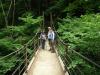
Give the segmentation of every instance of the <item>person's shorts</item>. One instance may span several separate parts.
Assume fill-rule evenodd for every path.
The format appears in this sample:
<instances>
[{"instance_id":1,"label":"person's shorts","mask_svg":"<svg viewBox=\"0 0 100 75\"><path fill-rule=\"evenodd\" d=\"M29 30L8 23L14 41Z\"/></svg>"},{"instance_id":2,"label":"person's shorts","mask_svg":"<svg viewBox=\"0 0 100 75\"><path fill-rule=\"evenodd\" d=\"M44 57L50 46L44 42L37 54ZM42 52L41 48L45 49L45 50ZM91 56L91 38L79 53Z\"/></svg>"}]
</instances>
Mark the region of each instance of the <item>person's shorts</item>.
<instances>
[{"instance_id":1,"label":"person's shorts","mask_svg":"<svg viewBox=\"0 0 100 75\"><path fill-rule=\"evenodd\" d=\"M50 43L51 41L53 44L54 40L50 39L48 39Z\"/></svg>"}]
</instances>

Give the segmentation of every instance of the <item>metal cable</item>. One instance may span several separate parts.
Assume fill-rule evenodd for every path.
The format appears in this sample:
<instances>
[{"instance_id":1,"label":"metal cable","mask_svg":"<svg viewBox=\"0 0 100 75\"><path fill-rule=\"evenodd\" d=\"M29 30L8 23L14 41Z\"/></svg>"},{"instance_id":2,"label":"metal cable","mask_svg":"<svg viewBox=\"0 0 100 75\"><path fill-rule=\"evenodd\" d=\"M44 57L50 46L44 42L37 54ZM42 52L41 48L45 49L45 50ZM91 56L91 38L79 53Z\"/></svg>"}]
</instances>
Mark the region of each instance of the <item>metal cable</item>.
<instances>
[{"instance_id":1,"label":"metal cable","mask_svg":"<svg viewBox=\"0 0 100 75\"><path fill-rule=\"evenodd\" d=\"M54 30L62 44L66 46L66 45L68 45L63 42L62 41L59 37L59 36L56 30L55 29L54 22L53 24L52 14L51 16L51 20L52 26ZM77 68L80 72L81 73L83 72L78 68ZM72 61L71 58L70 60ZM68 56L68 55L67 54L67 56ZM69 56L69 58L70 58L70 57Z\"/></svg>"},{"instance_id":2,"label":"metal cable","mask_svg":"<svg viewBox=\"0 0 100 75\"><path fill-rule=\"evenodd\" d=\"M64 60L62 60L64 62L65 65L67 65L71 63L68 61L68 59L64 58L67 61L67 63ZM67 69L70 75L73 75L71 74L70 70ZM60 45L59 44L57 44L58 46L57 48L58 48L59 51L59 48L58 47L60 47ZM69 63L67 64L67 63Z\"/></svg>"},{"instance_id":3,"label":"metal cable","mask_svg":"<svg viewBox=\"0 0 100 75\"><path fill-rule=\"evenodd\" d=\"M21 74L23 71L27 66L26 64L21 70L19 73L19 75L21 75Z\"/></svg>"},{"instance_id":4,"label":"metal cable","mask_svg":"<svg viewBox=\"0 0 100 75\"><path fill-rule=\"evenodd\" d=\"M13 75L14 75L23 64L26 60L27 59L23 60L23 61L15 70L12 74ZM29 57L29 56L28 55L28 57Z\"/></svg>"},{"instance_id":5,"label":"metal cable","mask_svg":"<svg viewBox=\"0 0 100 75\"><path fill-rule=\"evenodd\" d=\"M14 54L27 46L28 46L28 44L34 40L37 35L38 32L37 32L34 37L25 44L25 46L23 46L19 49L5 56L4 56L1 58L0 59L1 60L5 58Z\"/></svg>"},{"instance_id":6,"label":"metal cable","mask_svg":"<svg viewBox=\"0 0 100 75\"><path fill-rule=\"evenodd\" d=\"M76 50L72 50L72 51L84 59L91 63L100 68L100 65L94 62L85 56L81 54L80 53L75 51ZM55 28L54 24L52 25L58 37L62 44L66 46L67 44L64 42L63 42L62 38L61 40Z\"/></svg>"},{"instance_id":7,"label":"metal cable","mask_svg":"<svg viewBox=\"0 0 100 75\"><path fill-rule=\"evenodd\" d=\"M70 60L70 62L68 61L67 58L65 57L65 60L67 60L68 62L69 62L70 65L70 62L72 62L72 60ZM72 67L72 70L75 75L77 75ZM58 45L60 47L59 43ZM69 58L68 55L67 56ZM69 71L70 71L70 70ZM70 73L71 73L71 72Z\"/></svg>"}]
</instances>

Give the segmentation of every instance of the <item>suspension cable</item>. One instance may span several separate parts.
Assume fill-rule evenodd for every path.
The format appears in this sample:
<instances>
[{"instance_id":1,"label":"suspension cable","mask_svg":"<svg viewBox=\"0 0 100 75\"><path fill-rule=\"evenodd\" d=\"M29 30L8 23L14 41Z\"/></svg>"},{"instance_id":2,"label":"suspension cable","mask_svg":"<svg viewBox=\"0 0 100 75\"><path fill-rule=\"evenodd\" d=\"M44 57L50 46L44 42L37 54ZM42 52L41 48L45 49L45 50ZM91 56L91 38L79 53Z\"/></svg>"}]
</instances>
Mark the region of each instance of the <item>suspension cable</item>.
<instances>
[{"instance_id":1,"label":"suspension cable","mask_svg":"<svg viewBox=\"0 0 100 75\"><path fill-rule=\"evenodd\" d=\"M71 61L72 63L72 61L71 59L69 63L68 58L67 60L65 56L64 59L68 61L69 65ZM77 75L74 70L72 66L72 70L75 75ZM71 58L67 55L67 56L69 59ZM58 46L60 47L59 43ZM70 70L69 71L71 74ZM64 49L64 48L63 47L63 49Z\"/></svg>"},{"instance_id":2,"label":"suspension cable","mask_svg":"<svg viewBox=\"0 0 100 75\"><path fill-rule=\"evenodd\" d=\"M75 51L76 50L72 50L73 52L77 54L84 59L91 63L100 68L100 65L94 62L85 56L81 54L80 53ZM59 39L62 43L62 44L66 46L67 44L65 42L64 43L62 39L60 39L60 38L57 31L56 30L54 24L52 24L53 28L54 28L55 32ZM52 21L52 23L53 23L53 22Z\"/></svg>"},{"instance_id":3,"label":"suspension cable","mask_svg":"<svg viewBox=\"0 0 100 75\"><path fill-rule=\"evenodd\" d=\"M25 61L25 59L15 70L12 74L13 75L15 74L18 69L22 66Z\"/></svg>"},{"instance_id":4,"label":"suspension cable","mask_svg":"<svg viewBox=\"0 0 100 75\"><path fill-rule=\"evenodd\" d=\"M93 64L99 68L100 68L100 65L94 62L88 58L78 52L74 50L72 50L72 51L84 59L88 61Z\"/></svg>"},{"instance_id":5,"label":"suspension cable","mask_svg":"<svg viewBox=\"0 0 100 75\"><path fill-rule=\"evenodd\" d=\"M15 70L15 71L11 74L14 75L17 71L23 64L26 60L27 59L23 60L23 61ZM28 56L29 58L29 55Z\"/></svg>"},{"instance_id":6,"label":"suspension cable","mask_svg":"<svg viewBox=\"0 0 100 75\"><path fill-rule=\"evenodd\" d=\"M23 60L23 61L15 70L12 74L13 75L19 70L22 65L26 60L27 59ZM25 68L26 67L27 67L26 63L25 65L19 73L19 75L20 75ZM21 58L25 56L27 54L24 54L20 59L21 61ZM29 56L31 55L26 56L29 58L30 57L34 55ZM35 47L34 49L36 49ZM34 39L34 41L35 41L35 40ZM18 60L19 60L19 59L18 58Z\"/></svg>"},{"instance_id":7,"label":"suspension cable","mask_svg":"<svg viewBox=\"0 0 100 75\"><path fill-rule=\"evenodd\" d=\"M72 51L84 59L91 63L100 68L100 65L96 63L90 59L85 56L74 50L72 50ZM60 38L61 43L62 42L62 44L66 46L68 44L66 44L62 41L61 40Z\"/></svg>"},{"instance_id":8,"label":"suspension cable","mask_svg":"<svg viewBox=\"0 0 100 75\"><path fill-rule=\"evenodd\" d=\"M23 47L21 47L21 48L5 56L1 58L0 59L0 60L5 59L5 58L10 56L21 50Z\"/></svg>"},{"instance_id":9,"label":"suspension cable","mask_svg":"<svg viewBox=\"0 0 100 75\"><path fill-rule=\"evenodd\" d=\"M14 54L22 49L26 46L31 42L33 41L31 40L34 40L37 35L38 32L37 32L34 37L25 44L25 46L23 46L19 49L5 56L4 56L1 58L0 59L1 60Z\"/></svg>"},{"instance_id":10,"label":"suspension cable","mask_svg":"<svg viewBox=\"0 0 100 75\"><path fill-rule=\"evenodd\" d=\"M19 75L21 75L21 74L23 71L27 66L26 64L21 70L19 73Z\"/></svg>"},{"instance_id":11,"label":"suspension cable","mask_svg":"<svg viewBox=\"0 0 100 75\"><path fill-rule=\"evenodd\" d=\"M77 68L81 74L81 75L85 75L84 74L77 65L76 69ZM69 53L66 54L70 61L72 62L72 57L71 59L70 55L67 54ZM60 41L59 42L63 45ZM65 59L67 60L66 56ZM58 46L60 46L59 43ZM64 46L63 49L65 49Z\"/></svg>"},{"instance_id":12,"label":"suspension cable","mask_svg":"<svg viewBox=\"0 0 100 75\"><path fill-rule=\"evenodd\" d=\"M52 15L52 13L50 13L50 15L51 27L55 30L53 31L57 32L55 29L53 22ZM77 74L75 73L73 67L72 70L73 71L75 75ZM80 74L81 73L83 72L78 68L76 69L80 70ZM69 73L71 74L70 70ZM72 61L71 58L70 60ZM64 44L64 43L63 42L63 44ZM68 56L68 55L67 54L67 56ZM70 57L69 56L69 58L70 58Z\"/></svg>"},{"instance_id":13,"label":"suspension cable","mask_svg":"<svg viewBox=\"0 0 100 75\"><path fill-rule=\"evenodd\" d=\"M53 29L55 31L55 28L53 27L53 17L52 17L52 13L50 13L50 25ZM72 75L69 69L69 73ZM59 44L58 45L60 47ZM69 60L68 63L69 63ZM67 64L65 63L67 65ZM63 61L64 62L64 61ZM68 70L68 69L67 69ZM72 69L73 70L73 69ZM74 72L74 71L73 71ZM75 75L76 75L76 74Z\"/></svg>"},{"instance_id":14,"label":"suspension cable","mask_svg":"<svg viewBox=\"0 0 100 75\"><path fill-rule=\"evenodd\" d=\"M73 49L74 53L75 53L84 59L90 62L96 66L100 68L100 65L98 64L97 64L91 60L84 56L78 52L77 52L74 50ZM69 45L64 42L63 42L62 38L61 40L60 38L57 31L56 31L55 27L53 23L52 15L49 17L51 17L51 21L52 25L51 25L53 29L54 27L54 30L56 34L58 37L58 38L63 45L65 46ZM84 75L84 74L77 66L77 68L82 75ZM70 59L72 61L69 55L67 55Z\"/></svg>"},{"instance_id":15,"label":"suspension cable","mask_svg":"<svg viewBox=\"0 0 100 75\"><path fill-rule=\"evenodd\" d=\"M64 60L62 60L65 65L67 65L71 63L65 57L64 58L67 61L67 63ZM68 68L67 69L70 75L72 75L71 72ZM59 44L57 44L58 46L57 48L58 48L59 51L59 48L58 47L60 47L60 45ZM67 64L67 63L69 63Z\"/></svg>"},{"instance_id":16,"label":"suspension cable","mask_svg":"<svg viewBox=\"0 0 100 75\"><path fill-rule=\"evenodd\" d=\"M12 74L13 75L17 72L17 71L22 65L26 60L26 58L16 69ZM26 67L27 67L26 63L25 65L19 73L20 75L21 73L25 68ZM25 53L21 58L26 55ZM30 57L30 55L27 56ZM34 49L36 49L35 47ZM32 56L32 55L31 54L31 56ZM18 58L18 60L19 60L19 59Z\"/></svg>"}]
</instances>

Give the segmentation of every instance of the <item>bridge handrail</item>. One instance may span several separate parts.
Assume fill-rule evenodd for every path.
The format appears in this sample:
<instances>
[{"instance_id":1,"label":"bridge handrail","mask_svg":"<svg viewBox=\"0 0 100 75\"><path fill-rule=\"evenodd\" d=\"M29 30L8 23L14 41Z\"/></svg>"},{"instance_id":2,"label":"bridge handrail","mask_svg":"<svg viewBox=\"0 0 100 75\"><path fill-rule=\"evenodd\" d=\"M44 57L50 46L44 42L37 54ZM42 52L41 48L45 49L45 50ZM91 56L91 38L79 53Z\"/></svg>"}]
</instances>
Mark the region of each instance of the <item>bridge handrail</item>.
<instances>
[{"instance_id":1,"label":"bridge handrail","mask_svg":"<svg viewBox=\"0 0 100 75\"><path fill-rule=\"evenodd\" d=\"M100 68L100 65L94 62L90 59L76 51L72 49L71 49L74 53L78 55L82 58L95 65L96 67ZM63 40L60 39L61 43L65 46L69 45L65 43L64 44Z\"/></svg>"},{"instance_id":2,"label":"bridge handrail","mask_svg":"<svg viewBox=\"0 0 100 75\"><path fill-rule=\"evenodd\" d=\"M32 39L30 40L25 44L23 44L25 45L15 51L11 53L7 54L9 55L4 56L1 58L0 59L0 60L5 59L5 58L10 56L20 51L26 47L34 40L37 35L37 33L40 31L38 31Z\"/></svg>"},{"instance_id":3,"label":"bridge handrail","mask_svg":"<svg viewBox=\"0 0 100 75\"><path fill-rule=\"evenodd\" d=\"M81 57L94 65L99 68L100 68L100 65L94 62L88 58L78 52L74 50L72 50L72 51ZM60 37L57 31L56 30L55 25L54 27L53 19L51 23L53 23L51 25L54 30L56 35L61 43L66 47L68 44L63 41ZM51 18L52 20L52 17Z\"/></svg>"}]
</instances>

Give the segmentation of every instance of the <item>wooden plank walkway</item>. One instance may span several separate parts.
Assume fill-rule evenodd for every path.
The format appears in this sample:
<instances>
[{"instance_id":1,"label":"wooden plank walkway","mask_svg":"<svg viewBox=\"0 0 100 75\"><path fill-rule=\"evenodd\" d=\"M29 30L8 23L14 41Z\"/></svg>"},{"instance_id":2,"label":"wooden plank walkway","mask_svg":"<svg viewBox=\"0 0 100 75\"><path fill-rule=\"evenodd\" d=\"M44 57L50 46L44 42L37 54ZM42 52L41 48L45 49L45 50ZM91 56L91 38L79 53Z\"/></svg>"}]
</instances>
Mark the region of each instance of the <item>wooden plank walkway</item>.
<instances>
[{"instance_id":1,"label":"wooden plank walkway","mask_svg":"<svg viewBox=\"0 0 100 75\"><path fill-rule=\"evenodd\" d=\"M28 73L23 75L65 75L65 71L64 73L62 66L61 68L61 64L58 58L56 53L52 53L49 51L48 50L49 46L47 44L46 49L47 50L41 50L36 54L33 64L32 62L30 69L26 72Z\"/></svg>"}]
</instances>

